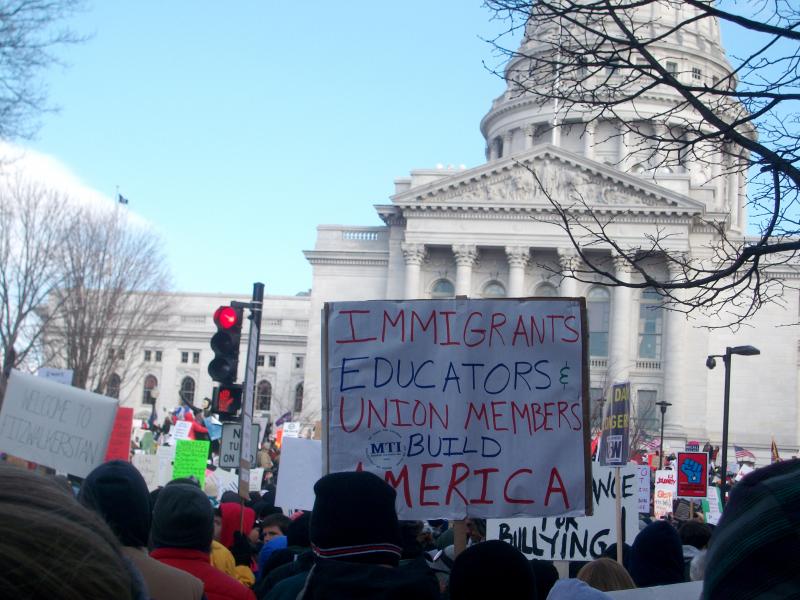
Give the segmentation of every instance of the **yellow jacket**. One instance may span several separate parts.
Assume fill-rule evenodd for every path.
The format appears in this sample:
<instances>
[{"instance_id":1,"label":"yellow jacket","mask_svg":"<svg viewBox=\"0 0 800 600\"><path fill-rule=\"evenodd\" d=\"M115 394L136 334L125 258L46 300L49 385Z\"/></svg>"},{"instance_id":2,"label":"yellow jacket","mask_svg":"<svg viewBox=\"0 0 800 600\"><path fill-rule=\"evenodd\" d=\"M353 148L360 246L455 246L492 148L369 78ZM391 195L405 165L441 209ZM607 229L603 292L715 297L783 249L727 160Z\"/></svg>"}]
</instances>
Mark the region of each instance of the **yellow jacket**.
<instances>
[{"instance_id":1,"label":"yellow jacket","mask_svg":"<svg viewBox=\"0 0 800 600\"><path fill-rule=\"evenodd\" d=\"M213 566L221 571L234 578L247 587L251 587L255 582L255 577L250 568L244 565L236 565L232 553L222 544L215 540L212 543L210 557L210 561Z\"/></svg>"}]
</instances>

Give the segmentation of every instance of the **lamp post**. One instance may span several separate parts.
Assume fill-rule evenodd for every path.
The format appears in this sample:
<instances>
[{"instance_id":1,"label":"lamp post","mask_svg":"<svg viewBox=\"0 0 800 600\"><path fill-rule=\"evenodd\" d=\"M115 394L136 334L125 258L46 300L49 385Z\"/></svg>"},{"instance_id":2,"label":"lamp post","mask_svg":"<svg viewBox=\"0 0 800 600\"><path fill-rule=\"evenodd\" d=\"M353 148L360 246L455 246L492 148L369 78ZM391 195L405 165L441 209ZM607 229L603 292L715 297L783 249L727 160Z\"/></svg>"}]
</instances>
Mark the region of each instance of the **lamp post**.
<instances>
[{"instance_id":1,"label":"lamp post","mask_svg":"<svg viewBox=\"0 0 800 600\"><path fill-rule=\"evenodd\" d=\"M730 388L731 359L732 355L752 356L760 354L760 350L750 345L727 347L724 355L708 355L706 362L707 368L712 369L716 366L716 362L715 358L722 358L724 363L725 373L723 416L722 445L721 472L721 500L724 509L726 501L727 475L728 426L729 420Z\"/></svg>"},{"instance_id":2,"label":"lamp post","mask_svg":"<svg viewBox=\"0 0 800 600\"><path fill-rule=\"evenodd\" d=\"M664 425L665 414L668 407L672 404L663 400L655 404L659 406L661 415L661 430L660 434L659 457L659 469L663 469L663 447Z\"/></svg>"}]
</instances>

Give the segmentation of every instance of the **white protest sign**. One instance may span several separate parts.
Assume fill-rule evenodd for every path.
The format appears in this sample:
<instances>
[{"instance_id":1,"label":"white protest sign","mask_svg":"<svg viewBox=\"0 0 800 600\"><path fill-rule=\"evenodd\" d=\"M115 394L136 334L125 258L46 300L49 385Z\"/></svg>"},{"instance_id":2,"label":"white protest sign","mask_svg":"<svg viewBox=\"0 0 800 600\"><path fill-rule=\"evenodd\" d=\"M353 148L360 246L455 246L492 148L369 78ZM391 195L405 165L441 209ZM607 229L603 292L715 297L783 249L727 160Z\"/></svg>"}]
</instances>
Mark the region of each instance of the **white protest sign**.
<instances>
[{"instance_id":1,"label":"white protest sign","mask_svg":"<svg viewBox=\"0 0 800 600\"><path fill-rule=\"evenodd\" d=\"M261 490L261 484L262 482L264 469L259 467L260 468L253 468L249 470L249 490L257 492Z\"/></svg>"},{"instance_id":2,"label":"white protest sign","mask_svg":"<svg viewBox=\"0 0 800 600\"><path fill-rule=\"evenodd\" d=\"M67 385L71 385L73 377L73 369L62 369L46 367L42 367L37 370L37 376L48 380Z\"/></svg>"},{"instance_id":3,"label":"white protest sign","mask_svg":"<svg viewBox=\"0 0 800 600\"><path fill-rule=\"evenodd\" d=\"M253 424L259 426L258 438L255 442L257 449L260 448L263 438L270 420L266 417L259 417L253 416Z\"/></svg>"},{"instance_id":4,"label":"white protest sign","mask_svg":"<svg viewBox=\"0 0 800 600\"><path fill-rule=\"evenodd\" d=\"M220 444L219 466L225 468L238 468L240 459L241 423L223 423L222 437ZM250 461L251 467L255 466L258 447L258 441L260 434L259 425L253 424L251 430L251 435Z\"/></svg>"},{"instance_id":5,"label":"white protest sign","mask_svg":"<svg viewBox=\"0 0 800 600\"><path fill-rule=\"evenodd\" d=\"M214 471L214 475L218 485L218 492L217 499L221 498L223 494L227 491L238 493L238 477L236 473L219 468Z\"/></svg>"},{"instance_id":6,"label":"white protest sign","mask_svg":"<svg viewBox=\"0 0 800 600\"><path fill-rule=\"evenodd\" d=\"M301 428L301 422L288 422L283 424L283 438L298 438L300 434Z\"/></svg>"},{"instance_id":7,"label":"white protest sign","mask_svg":"<svg viewBox=\"0 0 800 600\"><path fill-rule=\"evenodd\" d=\"M163 487L172 479L173 461L175 456L176 446L171 446L163 445L158 447L156 454L158 460L157 475L156 482L158 487Z\"/></svg>"},{"instance_id":8,"label":"white protest sign","mask_svg":"<svg viewBox=\"0 0 800 600\"><path fill-rule=\"evenodd\" d=\"M589 561L598 558L609 545L616 542L616 514L615 489L616 467L603 467L594 463L592 491L594 506L594 516L573 518L528 518L491 519L487 521L487 539L497 539L510 543L528 557L548 560ZM630 545L638 532L638 479L636 466L630 464L621 468L621 481L624 541Z\"/></svg>"},{"instance_id":9,"label":"white protest sign","mask_svg":"<svg viewBox=\"0 0 800 600\"><path fill-rule=\"evenodd\" d=\"M668 514L673 512L673 502L677 493L677 478L675 472L671 470L657 470L655 474L654 507L654 516L657 520Z\"/></svg>"},{"instance_id":10,"label":"white protest sign","mask_svg":"<svg viewBox=\"0 0 800 600\"><path fill-rule=\"evenodd\" d=\"M183 420L179 420L172 426L171 433L174 440L186 440L190 439L190 435L192 424L190 421Z\"/></svg>"},{"instance_id":11,"label":"white protest sign","mask_svg":"<svg viewBox=\"0 0 800 600\"><path fill-rule=\"evenodd\" d=\"M321 476L321 441L296 438L289 438L283 442L281 450L281 469L292 474L291 477L279 477L277 487L275 504L284 507L302 510L312 510L315 498L313 486Z\"/></svg>"},{"instance_id":12,"label":"white protest sign","mask_svg":"<svg viewBox=\"0 0 800 600\"><path fill-rule=\"evenodd\" d=\"M717 525L721 517L722 513L721 506L720 489L715 486L709 486L708 491L708 495L706 501L708 510L705 515L705 522L713 525Z\"/></svg>"},{"instance_id":13,"label":"white protest sign","mask_svg":"<svg viewBox=\"0 0 800 600\"><path fill-rule=\"evenodd\" d=\"M159 487L158 473L159 459L156 455L141 453L135 453L131 460L132 465L140 472L146 483L149 490L152 491Z\"/></svg>"},{"instance_id":14,"label":"white protest sign","mask_svg":"<svg viewBox=\"0 0 800 600\"><path fill-rule=\"evenodd\" d=\"M755 469L745 463L740 466L737 474L734 481L740 481L747 475L755 470Z\"/></svg>"},{"instance_id":15,"label":"white protest sign","mask_svg":"<svg viewBox=\"0 0 800 600\"><path fill-rule=\"evenodd\" d=\"M649 465L637 465L638 491L638 509L640 513L650 513L651 485L651 470Z\"/></svg>"},{"instance_id":16,"label":"white protest sign","mask_svg":"<svg viewBox=\"0 0 800 600\"><path fill-rule=\"evenodd\" d=\"M0 414L0 451L80 477L86 477L92 469L103 462L117 409L118 400L16 371L11 372Z\"/></svg>"},{"instance_id":17,"label":"white protest sign","mask_svg":"<svg viewBox=\"0 0 800 600\"><path fill-rule=\"evenodd\" d=\"M323 407L325 472L350 471L361 468L378 474L397 489L397 508L400 519L533 516L584 516L591 505L589 466L590 442L585 423L588 418L588 387L582 379L586 360L585 302L581 299L548 299L375 301L330 303L325 306L324 345L327 384Z\"/></svg>"}]
</instances>

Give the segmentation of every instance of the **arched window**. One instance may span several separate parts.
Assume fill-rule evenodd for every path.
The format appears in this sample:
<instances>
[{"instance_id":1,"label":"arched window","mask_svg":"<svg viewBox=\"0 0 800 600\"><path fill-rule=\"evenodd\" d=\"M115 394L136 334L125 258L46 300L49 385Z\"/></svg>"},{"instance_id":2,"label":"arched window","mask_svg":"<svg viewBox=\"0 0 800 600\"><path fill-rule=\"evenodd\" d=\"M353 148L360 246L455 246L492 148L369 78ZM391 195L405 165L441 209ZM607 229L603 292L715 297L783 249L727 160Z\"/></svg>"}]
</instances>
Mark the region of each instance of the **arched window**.
<instances>
[{"instance_id":1,"label":"arched window","mask_svg":"<svg viewBox=\"0 0 800 600\"><path fill-rule=\"evenodd\" d=\"M661 360L661 342L663 330L663 299L657 291L649 289L643 291L640 298L639 331L639 341L638 356L640 359Z\"/></svg>"},{"instance_id":2,"label":"arched window","mask_svg":"<svg viewBox=\"0 0 800 600\"><path fill-rule=\"evenodd\" d=\"M446 279L438 279L431 288L431 298L436 299L447 299L454 298L455 294L455 289L453 283Z\"/></svg>"},{"instance_id":3,"label":"arched window","mask_svg":"<svg viewBox=\"0 0 800 600\"><path fill-rule=\"evenodd\" d=\"M121 386L121 380L120 376L116 373L112 373L109 378L107 383L106 390L106 396L116 399L119 399L120 390Z\"/></svg>"},{"instance_id":4,"label":"arched window","mask_svg":"<svg viewBox=\"0 0 800 600\"><path fill-rule=\"evenodd\" d=\"M608 351L609 325L610 305L610 295L607 289L600 287L592 287L587 294L587 305L589 332L590 336L589 343L590 356L597 357L608 357Z\"/></svg>"},{"instance_id":5,"label":"arched window","mask_svg":"<svg viewBox=\"0 0 800 600\"><path fill-rule=\"evenodd\" d=\"M193 378L187 376L182 379L180 386L180 395L183 401L188 405L193 406L194 397L195 393L195 382Z\"/></svg>"},{"instance_id":6,"label":"arched window","mask_svg":"<svg viewBox=\"0 0 800 600\"><path fill-rule=\"evenodd\" d=\"M158 382L157 378L153 375L147 375L144 380L142 402L145 404L151 404L151 405L155 403L155 398L152 394L152 391L158 387Z\"/></svg>"},{"instance_id":7,"label":"arched window","mask_svg":"<svg viewBox=\"0 0 800 600\"><path fill-rule=\"evenodd\" d=\"M558 296L558 292L555 286L548 282L543 282L538 285L535 290L535 295L541 297L553 297Z\"/></svg>"},{"instance_id":8,"label":"arched window","mask_svg":"<svg viewBox=\"0 0 800 600\"><path fill-rule=\"evenodd\" d=\"M266 411L270 411L271 405L272 387L269 381L265 380L261 380L258 384L257 389L257 410Z\"/></svg>"},{"instance_id":9,"label":"arched window","mask_svg":"<svg viewBox=\"0 0 800 600\"><path fill-rule=\"evenodd\" d=\"M502 298L506 296L506 291L504 286L499 282L494 280L489 282L484 286L482 294L483 298Z\"/></svg>"},{"instance_id":10,"label":"arched window","mask_svg":"<svg viewBox=\"0 0 800 600\"><path fill-rule=\"evenodd\" d=\"M303 396L304 386L302 381L295 387L294 402L294 412L298 413L302 412L303 406Z\"/></svg>"}]
</instances>

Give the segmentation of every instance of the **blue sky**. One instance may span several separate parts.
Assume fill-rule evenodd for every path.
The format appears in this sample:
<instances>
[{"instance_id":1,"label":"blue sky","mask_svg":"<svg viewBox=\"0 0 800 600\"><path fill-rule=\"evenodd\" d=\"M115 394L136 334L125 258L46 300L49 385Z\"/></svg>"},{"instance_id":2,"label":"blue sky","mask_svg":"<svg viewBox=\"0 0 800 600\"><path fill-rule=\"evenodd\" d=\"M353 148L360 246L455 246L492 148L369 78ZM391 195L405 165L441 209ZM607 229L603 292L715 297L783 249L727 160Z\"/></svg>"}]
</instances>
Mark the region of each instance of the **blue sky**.
<instances>
[{"instance_id":1,"label":"blue sky","mask_svg":"<svg viewBox=\"0 0 800 600\"><path fill-rule=\"evenodd\" d=\"M85 185L112 199L118 189L130 201L129 208L149 221L163 236L176 291L249 293L253 281L264 281L268 293L292 295L311 286L311 271L301 251L313 248L317 224L380 225L372 205L388 201L394 179L415 168L447 164L475 166L485 159L478 123L504 85L481 65L498 63L489 45L481 40L499 29L479 0L405 0L398 2L368 0L285 2L242 1L229 3L181 0L164 1L96 1L71 23L78 32L93 36L87 42L58 52L68 66L46 72L51 102L61 110L44 116L37 138L22 145L57 159Z\"/></svg>"}]
</instances>

